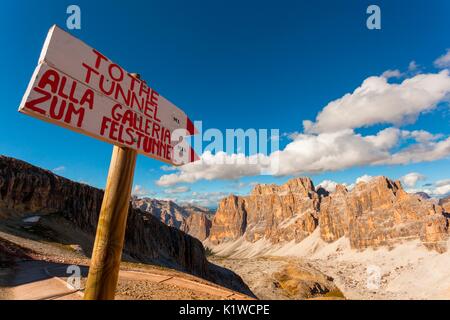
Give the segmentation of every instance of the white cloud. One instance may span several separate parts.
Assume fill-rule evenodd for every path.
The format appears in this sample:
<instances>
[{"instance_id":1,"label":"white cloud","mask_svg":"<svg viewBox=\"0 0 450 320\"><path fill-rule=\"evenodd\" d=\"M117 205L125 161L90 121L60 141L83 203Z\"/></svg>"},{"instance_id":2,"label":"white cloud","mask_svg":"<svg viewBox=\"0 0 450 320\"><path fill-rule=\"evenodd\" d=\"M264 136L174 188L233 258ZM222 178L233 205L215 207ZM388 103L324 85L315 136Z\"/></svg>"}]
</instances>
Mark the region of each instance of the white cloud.
<instances>
[{"instance_id":1,"label":"white cloud","mask_svg":"<svg viewBox=\"0 0 450 320\"><path fill-rule=\"evenodd\" d=\"M419 130L409 131L403 130L401 133L403 138L410 138L422 143L439 140L439 139L443 138L443 134L432 134L428 132L423 130Z\"/></svg>"},{"instance_id":2,"label":"white cloud","mask_svg":"<svg viewBox=\"0 0 450 320\"><path fill-rule=\"evenodd\" d=\"M447 49L447 52L438 58L434 61L434 65L439 68L446 68L450 67L450 49Z\"/></svg>"},{"instance_id":3,"label":"white cloud","mask_svg":"<svg viewBox=\"0 0 450 320\"><path fill-rule=\"evenodd\" d=\"M353 189L358 183L369 183L374 177L370 175L366 174L365 174L361 176L356 178L354 182L349 184L347 183L343 183L343 184L349 191Z\"/></svg>"},{"instance_id":4,"label":"white cloud","mask_svg":"<svg viewBox=\"0 0 450 320\"><path fill-rule=\"evenodd\" d=\"M439 197L437 198L444 197L450 194L450 179L446 179L444 180L440 180L433 183L427 184L423 187L417 188L408 188L406 191L410 193L424 192L433 197Z\"/></svg>"},{"instance_id":5,"label":"white cloud","mask_svg":"<svg viewBox=\"0 0 450 320\"><path fill-rule=\"evenodd\" d=\"M190 199L185 200L181 200L180 203L186 203L204 207L213 208L217 207L218 204L221 200L229 195L229 193L221 192L192 192Z\"/></svg>"},{"instance_id":6,"label":"white cloud","mask_svg":"<svg viewBox=\"0 0 450 320\"><path fill-rule=\"evenodd\" d=\"M168 194L183 193L190 191L190 188L186 186L181 186L173 188L165 189L164 192Z\"/></svg>"},{"instance_id":7,"label":"white cloud","mask_svg":"<svg viewBox=\"0 0 450 320\"><path fill-rule=\"evenodd\" d=\"M395 69L397 70L388 70L384 72L383 73L381 76L387 79L392 78L399 78L403 75L402 74L399 70Z\"/></svg>"},{"instance_id":8,"label":"white cloud","mask_svg":"<svg viewBox=\"0 0 450 320\"><path fill-rule=\"evenodd\" d=\"M435 74L419 74L404 80L399 84L389 84L384 76L367 78L355 91L329 103L318 115L315 122L304 121L304 132L289 135L292 141L283 149L268 155L256 155L246 156L242 153L229 155L221 151L214 155L209 152L203 154L200 161L181 166L173 173L161 176L157 183L161 186L170 186L179 183L191 183L201 180L233 180L246 176L265 174L276 176L298 175L340 170L356 166L376 165L405 164L441 159L450 155L450 137L421 130L407 131L392 126L370 135L359 134L353 129L384 123L399 125L414 122L421 113L431 110L440 102L447 101L450 93L450 82L449 69ZM391 69L386 77L399 74Z\"/></svg>"},{"instance_id":9,"label":"white cloud","mask_svg":"<svg viewBox=\"0 0 450 320\"><path fill-rule=\"evenodd\" d=\"M334 181L330 180L325 180L318 184L317 187L321 187L328 191L329 192L334 192L336 189L337 185L341 184L341 185L345 186L348 191L352 190L355 186L357 184L361 182L365 182L365 183L369 182L374 178L371 176L366 174L357 178L356 178L355 182L348 184L350 183L338 183Z\"/></svg>"},{"instance_id":10,"label":"white cloud","mask_svg":"<svg viewBox=\"0 0 450 320\"><path fill-rule=\"evenodd\" d=\"M450 153L450 137L440 141L432 142L434 141L427 142L417 143L403 149L393 154L387 159L381 160L373 164L405 164L423 162L428 162L440 159L447 157Z\"/></svg>"},{"instance_id":11,"label":"white cloud","mask_svg":"<svg viewBox=\"0 0 450 320\"><path fill-rule=\"evenodd\" d=\"M404 164L435 160L443 158L450 154L450 138L434 141L438 139L433 135L421 130L420 134L395 128L387 128L374 135L363 136L349 129L331 133L313 134L300 134L281 151L277 151L268 156L258 155L247 157L243 154L228 155L222 152L214 155L206 151L202 156L202 160L182 166L174 173L162 176L156 183L161 186L169 186L179 183L191 183L201 180L232 180L247 176L254 176L263 173L280 176L307 174L340 170L356 166L392 164ZM397 148L406 139L414 139L415 142L404 147ZM390 151L395 148L395 152Z\"/></svg>"},{"instance_id":12,"label":"white cloud","mask_svg":"<svg viewBox=\"0 0 450 320\"><path fill-rule=\"evenodd\" d=\"M445 180L440 180L435 183L434 185L434 189L432 193L433 194L439 196L444 196L450 194L450 179L443 179Z\"/></svg>"},{"instance_id":13,"label":"white cloud","mask_svg":"<svg viewBox=\"0 0 450 320\"><path fill-rule=\"evenodd\" d=\"M450 194L450 182L446 183L448 184L444 184L435 188L433 193L436 195L443 196Z\"/></svg>"},{"instance_id":14,"label":"white cloud","mask_svg":"<svg viewBox=\"0 0 450 320\"><path fill-rule=\"evenodd\" d=\"M294 140L297 135L300 134L298 131L293 131L295 132L286 132L282 133L281 137L286 138L288 138L290 140Z\"/></svg>"},{"instance_id":15,"label":"white cloud","mask_svg":"<svg viewBox=\"0 0 450 320\"><path fill-rule=\"evenodd\" d=\"M371 181L374 178L371 176L366 174L362 176L361 176L356 179L355 184L357 184L361 182L367 183Z\"/></svg>"},{"instance_id":16,"label":"white cloud","mask_svg":"<svg viewBox=\"0 0 450 320\"><path fill-rule=\"evenodd\" d=\"M228 186L230 188L239 190L248 187L252 187L259 183L255 182L248 182L236 181L232 183Z\"/></svg>"},{"instance_id":17,"label":"white cloud","mask_svg":"<svg viewBox=\"0 0 450 320\"><path fill-rule=\"evenodd\" d=\"M147 189L140 185L135 185L132 191L132 195L134 196L141 197L146 197L151 196L156 194L155 192Z\"/></svg>"},{"instance_id":18,"label":"white cloud","mask_svg":"<svg viewBox=\"0 0 450 320\"><path fill-rule=\"evenodd\" d=\"M66 167L64 166L59 166L57 167L53 169L52 168L52 172L57 173L61 173L65 171L66 169Z\"/></svg>"},{"instance_id":19,"label":"white cloud","mask_svg":"<svg viewBox=\"0 0 450 320\"><path fill-rule=\"evenodd\" d=\"M355 183L351 183L351 184L344 183L343 185L345 186L348 191L350 191L355 187Z\"/></svg>"},{"instance_id":20,"label":"white cloud","mask_svg":"<svg viewBox=\"0 0 450 320\"><path fill-rule=\"evenodd\" d=\"M446 179L442 180L438 180L435 184L435 186L439 187L444 186L450 184L450 179Z\"/></svg>"},{"instance_id":21,"label":"white cloud","mask_svg":"<svg viewBox=\"0 0 450 320\"><path fill-rule=\"evenodd\" d=\"M408 66L408 71L412 72L416 71L419 67L420 66L416 63L417 62L413 60L413 61L410 62Z\"/></svg>"},{"instance_id":22,"label":"white cloud","mask_svg":"<svg viewBox=\"0 0 450 320\"><path fill-rule=\"evenodd\" d=\"M331 193L335 191L338 184L337 182L330 180L324 180L318 184L316 189L318 189L320 187Z\"/></svg>"},{"instance_id":23,"label":"white cloud","mask_svg":"<svg viewBox=\"0 0 450 320\"><path fill-rule=\"evenodd\" d=\"M379 161L389 156L388 149L396 144L399 135L397 129L387 129L380 132L376 135L364 136L357 134L352 130L344 130L336 132L319 134L320 135L306 134L299 134L296 139L287 145L284 150L273 153L270 157L279 162L278 170L272 174L279 175L289 175L303 173L317 173L330 170L333 171L347 168L353 166L363 165Z\"/></svg>"},{"instance_id":24,"label":"white cloud","mask_svg":"<svg viewBox=\"0 0 450 320\"><path fill-rule=\"evenodd\" d=\"M415 172L411 172L400 178L400 179L405 185L406 186L410 188L414 188L416 185L418 181L422 181L426 179L427 178L423 175L419 173Z\"/></svg>"},{"instance_id":25,"label":"white cloud","mask_svg":"<svg viewBox=\"0 0 450 320\"><path fill-rule=\"evenodd\" d=\"M159 168L163 171L176 171L177 168L174 166L173 166L164 165Z\"/></svg>"},{"instance_id":26,"label":"white cloud","mask_svg":"<svg viewBox=\"0 0 450 320\"><path fill-rule=\"evenodd\" d=\"M202 156L200 161L193 162L180 167L178 172L172 174L164 175L157 181L157 185L162 186L170 186L181 182L190 183L200 180L212 180L216 179L229 180L234 180L244 176L253 176L261 173L261 167L258 163L258 155L247 157L243 154L236 154L228 155L222 151L214 155L207 150Z\"/></svg>"},{"instance_id":27,"label":"white cloud","mask_svg":"<svg viewBox=\"0 0 450 320\"><path fill-rule=\"evenodd\" d=\"M330 132L351 128L358 128L378 124L390 124L399 125L413 123L420 113L433 109L439 102L448 101L448 95L450 91L450 78L448 69L436 74L420 74L404 80L401 84L390 84L385 77L370 77L363 81L362 85L352 92L347 94L340 98L329 103L318 115L315 122L309 121L303 121L305 132L315 133Z\"/></svg>"}]
</instances>

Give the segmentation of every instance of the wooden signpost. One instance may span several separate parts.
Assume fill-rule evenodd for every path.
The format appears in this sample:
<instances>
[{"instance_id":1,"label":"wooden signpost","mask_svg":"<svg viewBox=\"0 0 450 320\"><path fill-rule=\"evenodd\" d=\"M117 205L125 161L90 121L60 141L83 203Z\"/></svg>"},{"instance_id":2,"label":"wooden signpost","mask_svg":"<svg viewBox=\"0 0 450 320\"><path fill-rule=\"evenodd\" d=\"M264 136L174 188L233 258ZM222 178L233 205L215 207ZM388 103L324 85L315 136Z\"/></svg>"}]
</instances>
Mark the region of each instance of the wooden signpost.
<instances>
[{"instance_id":1,"label":"wooden signpost","mask_svg":"<svg viewBox=\"0 0 450 320\"><path fill-rule=\"evenodd\" d=\"M85 292L85 299L114 299L122 252L137 153L174 165L180 165L195 161L199 158L190 146L180 142L180 137L192 135L197 132L192 122L185 113L150 87L136 74L131 74L99 52L54 25L48 33L39 61L19 108L19 112L113 144L113 151L103 200L102 204Z\"/></svg>"}]
</instances>

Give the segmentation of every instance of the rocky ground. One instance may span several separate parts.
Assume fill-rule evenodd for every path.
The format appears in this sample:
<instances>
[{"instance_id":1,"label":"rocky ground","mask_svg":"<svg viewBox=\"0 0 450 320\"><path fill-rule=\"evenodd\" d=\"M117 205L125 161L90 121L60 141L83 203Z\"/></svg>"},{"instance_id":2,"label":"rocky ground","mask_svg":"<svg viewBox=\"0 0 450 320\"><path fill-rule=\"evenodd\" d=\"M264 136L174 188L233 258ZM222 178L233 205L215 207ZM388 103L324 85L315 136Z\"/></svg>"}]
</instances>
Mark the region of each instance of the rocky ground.
<instances>
[{"instance_id":1,"label":"rocky ground","mask_svg":"<svg viewBox=\"0 0 450 320\"><path fill-rule=\"evenodd\" d=\"M380 299L450 299L450 252L439 253L424 246L419 240L411 241L406 241L393 247L383 247L360 250L352 249L349 240L344 237L332 243L326 243L320 237L319 231L317 231L300 243L291 243L275 246L263 241L251 243L241 240L234 243L224 244L215 248L215 262L228 267L237 273L243 278L258 297L273 294L273 286L268 282L259 282L260 277L273 278L273 273L277 272L282 266L295 261L301 266L309 267L319 271L323 274L332 278L334 283L347 299L361 299L365 300Z\"/></svg>"},{"instance_id":2,"label":"rocky ground","mask_svg":"<svg viewBox=\"0 0 450 320\"><path fill-rule=\"evenodd\" d=\"M334 283L332 278L328 277L310 264L296 259L277 257L262 257L250 259L233 259L214 256L209 259L217 264L230 269L239 274L257 297L266 300L289 300L293 299L297 300L314 298L327 299L342 299L345 297Z\"/></svg>"}]
</instances>

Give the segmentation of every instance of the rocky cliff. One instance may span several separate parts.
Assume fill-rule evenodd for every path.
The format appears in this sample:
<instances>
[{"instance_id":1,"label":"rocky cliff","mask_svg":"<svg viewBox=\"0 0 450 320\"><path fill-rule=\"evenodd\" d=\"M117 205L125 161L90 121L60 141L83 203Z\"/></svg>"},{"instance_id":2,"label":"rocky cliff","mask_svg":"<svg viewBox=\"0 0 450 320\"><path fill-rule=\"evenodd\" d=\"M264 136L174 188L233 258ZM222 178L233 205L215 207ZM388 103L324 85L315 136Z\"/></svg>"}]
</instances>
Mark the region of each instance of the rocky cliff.
<instances>
[{"instance_id":1,"label":"rocky cliff","mask_svg":"<svg viewBox=\"0 0 450 320\"><path fill-rule=\"evenodd\" d=\"M315 191L311 180L307 178L292 179L283 186L271 185L257 185L248 197L229 196L220 203L210 231L210 239L215 243L236 239L244 235L248 241L254 242L262 238L268 239L274 243L293 240L300 241L313 232L318 222L319 196Z\"/></svg>"},{"instance_id":2,"label":"rocky cliff","mask_svg":"<svg viewBox=\"0 0 450 320\"><path fill-rule=\"evenodd\" d=\"M179 205L171 201L162 200L147 198L142 198L132 197L132 206L157 218L165 224L179 229L200 240L204 240L209 236L209 232L211 225L211 219L213 212L206 208L193 205Z\"/></svg>"},{"instance_id":3,"label":"rocky cliff","mask_svg":"<svg viewBox=\"0 0 450 320\"><path fill-rule=\"evenodd\" d=\"M439 204L443 207L446 212L446 213L450 214L450 196L449 196L447 197L446 197L440 200Z\"/></svg>"},{"instance_id":4,"label":"rocky cliff","mask_svg":"<svg viewBox=\"0 0 450 320\"><path fill-rule=\"evenodd\" d=\"M74 182L37 167L16 159L0 156L0 221L6 219L13 219L31 215L47 215L54 214L61 215L74 226L94 236L96 228L103 195L103 191L84 184ZM248 293L248 289L242 281L239 276L229 271L213 265L207 261L203 246L200 241L175 228L170 227L160 222L158 218L130 206L127 223L124 253L129 256L143 262L154 263L191 273L216 282L222 285L244 292Z\"/></svg>"},{"instance_id":5,"label":"rocky cliff","mask_svg":"<svg viewBox=\"0 0 450 320\"><path fill-rule=\"evenodd\" d=\"M149 198L140 198L132 197L132 203L133 207L150 214L157 218L162 222L169 226L174 227L179 229L183 225L185 220L189 216L178 205L171 201L167 201Z\"/></svg>"},{"instance_id":6,"label":"rocky cliff","mask_svg":"<svg viewBox=\"0 0 450 320\"><path fill-rule=\"evenodd\" d=\"M211 225L212 225L212 214L210 213L200 212L199 213L197 209L193 209L193 210L185 221L184 227L181 228L181 230L202 241L209 237Z\"/></svg>"},{"instance_id":7,"label":"rocky cliff","mask_svg":"<svg viewBox=\"0 0 450 320\"><path fill-rule=\"evenodd\" d=\"M424 245L441 252L446 250L446 242L448 235L448 222L442 207L415 194L409 194L404 191L399 181L392 181L384 177L377 177L368 182L359 182L350 193L341 185L335 192L324 198L321 204L319 224L321 236L326 242L332 242L343 236L348 237L353 248L361 249L386 245L391 245L403 240L420 239Z\"/></svg>"},{"instance_id":8,"label":"rocky cliff","mask_svg":"<svg viewBox=\"0 0 450 320\"><path fill-rule=\"evenodd\" d=\"M446 241L448 237L448 219L443 207L418 195L406 193L399 182L395 182L383 177L377 177L368 182L358 183L353 190L349 191L342 185L338 185L335 192L329 193L320 190L316 191L310 178L298 178L290 180L285 185L259 185L254 188L250 195L241 197L232 195L222 200L213 221L210 233L209 241L214 244L236 240L242 236L250 243L263 238L274 244L291 241L300 242L318 228L322 239L328 242L332 242L344 236L349 238L352 248L359 249L388 245L393 245L397 242L419 238L426 247L442 252L446 250Z\"/></svg>"}]
</instances>

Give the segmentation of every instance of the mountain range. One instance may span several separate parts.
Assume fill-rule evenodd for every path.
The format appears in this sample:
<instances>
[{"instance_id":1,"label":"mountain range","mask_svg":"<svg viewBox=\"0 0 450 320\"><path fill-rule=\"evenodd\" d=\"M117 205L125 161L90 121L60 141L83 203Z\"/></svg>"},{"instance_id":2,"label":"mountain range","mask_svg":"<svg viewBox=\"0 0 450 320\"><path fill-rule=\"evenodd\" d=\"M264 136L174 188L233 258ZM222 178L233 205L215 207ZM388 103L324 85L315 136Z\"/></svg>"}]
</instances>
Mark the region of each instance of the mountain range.
<instances>
[{"instance_id":1,"label":"mountain range","mask_svg":"<svg viewBox=\"0 0 450 320\"><path fill-rule=\"evenodd\" d=\"M221 201L214 218L207 243L212 246L228 242L232 242L242 238L251 243L263 240L276 244L292 242L299 243L318 229L322 240L331 243L342 237L348 238L353 249L364 249L369 247L392 246L403 241L419 239L425 247L440 252L448 250L446 244L449 234L449 200L426 199L420 195L406 193L400 182L380 176L373 178L367 182L360 182L350 191L343 185L338 185L335 191L330 193L321 188L315 188L311 179L305 177L292 179L280 186L274 185L257 185L248 197L231 195Z\"/></svg>"}]
</instances>

